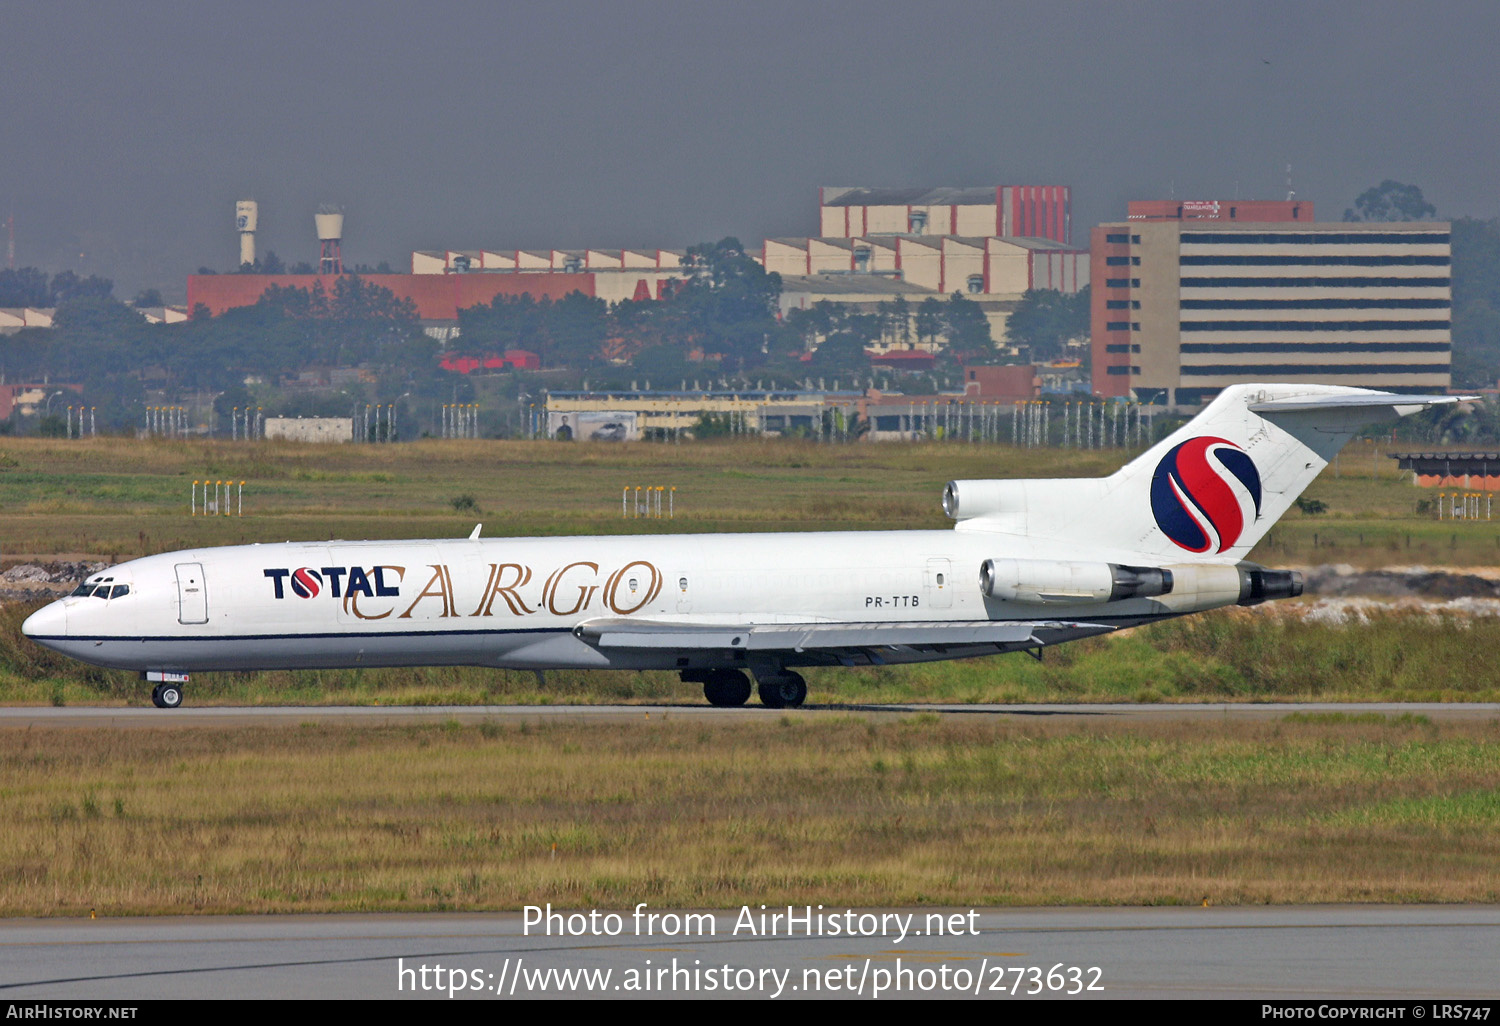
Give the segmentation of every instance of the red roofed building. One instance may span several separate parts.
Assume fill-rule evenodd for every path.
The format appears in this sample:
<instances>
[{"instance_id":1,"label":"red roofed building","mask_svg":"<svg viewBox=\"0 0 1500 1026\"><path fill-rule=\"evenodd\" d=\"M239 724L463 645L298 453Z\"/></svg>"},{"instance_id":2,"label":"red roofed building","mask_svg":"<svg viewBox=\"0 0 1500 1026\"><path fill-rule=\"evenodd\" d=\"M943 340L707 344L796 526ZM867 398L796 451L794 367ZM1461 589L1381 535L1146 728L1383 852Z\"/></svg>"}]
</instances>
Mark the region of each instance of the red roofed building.
<instances>
[{"instance_id":1,"label":"red roofed building","mask_svg":"<svg viewBox=\"0 0 1500 1026\"><path fill-rule=\"evenodd\" d=\"M490 303L496 296L528 296L558 300L575 291L591 297L595 295L595 274L584 272L576 273L554 272L538 274L373 274L358 276L366 283L389 289L398 299L409 299L416 305L418 317L424 321L456 321L460 309ZM226 274L222 275L191 275L188 279L187 305L190 311L202 305L215 317L232 308L254 305L271 286L311 290L320 282L331 295L338 276Z\"/></svg>"},{"instance_id":2,"label":"red roofed building","mask_svg":"<svg viewBox=\"0 0 1500 1026\"><path fill-rule=\"evenodd\" d=\"M472 356L448 354L441 360L441 366L446 370L466 374L482 370L500 370L508 368L521 369L540 369L540 360L537 354L529 351L512 349L505 351L504 355L492 354L482 358Z\"/></svg>"}]
</instances>

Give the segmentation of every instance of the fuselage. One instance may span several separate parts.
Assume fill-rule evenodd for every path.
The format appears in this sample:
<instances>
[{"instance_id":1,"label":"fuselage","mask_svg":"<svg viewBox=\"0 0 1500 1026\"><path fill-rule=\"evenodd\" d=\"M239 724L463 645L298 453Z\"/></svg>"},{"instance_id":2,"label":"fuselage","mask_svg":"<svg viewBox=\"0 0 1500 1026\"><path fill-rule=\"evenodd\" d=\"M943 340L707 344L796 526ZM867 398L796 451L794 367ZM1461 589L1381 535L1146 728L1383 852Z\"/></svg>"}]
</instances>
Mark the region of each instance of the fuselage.
<instances>
[{"instance_id":1,"label":"fuselage","mask_svg":"<svg viewBox=\"0 0 1500 1026\"><path fill-rule=\"evenodd\" d=\"M1001 535L943 531L577 537L264 544L181 551L129 561L90 578L75 594L37 611L23 627L34 640L84 661L114 668L175 672L414 665L481 665L512 668L683 669L717 665L713 652L602 651L577 633L578 625L601 620L651 620L677 624L736 625L1034 620L1042 613L1034 606L991 599L981 592L978 569L985 559L1008 557L1063 559L1124 557ZM1219 593L1047 608L1046 617L1077 618L1118 627L1232 602L1236 597ZM996 652L994 645L889 653L880 661L907 662ZM780 662L811 664L821 660L792 654Z\"/></svg>"}]
</instances>

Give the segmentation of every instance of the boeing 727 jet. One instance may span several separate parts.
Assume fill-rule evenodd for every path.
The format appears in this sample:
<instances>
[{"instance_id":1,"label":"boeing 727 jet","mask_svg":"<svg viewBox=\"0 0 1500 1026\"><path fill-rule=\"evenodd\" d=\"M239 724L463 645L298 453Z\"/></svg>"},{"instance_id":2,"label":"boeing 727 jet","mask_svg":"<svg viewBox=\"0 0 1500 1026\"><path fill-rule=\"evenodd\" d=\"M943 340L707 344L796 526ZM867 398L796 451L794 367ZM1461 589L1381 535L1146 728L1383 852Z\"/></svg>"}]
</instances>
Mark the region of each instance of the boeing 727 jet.
<instances>
[{"instance_id":1,"label":"boeing 727 jet","mask_svg":"<svg viewBox=\"0 0 1500 1026\"><path fill-rule=\"evenodd\" d=\"M1246 385L1227 388L1197 417L1110 476L1092 479L952 481L941 496L952 530L480 539L405 541L339 541L204 548L146 557L111 567L25 620L23 632L38 643L89 663L142 672L159 707L177 707L190 674L197 671L460 665L523 669L675 670L719 707L745 704L756 681L762 704L777 708L801 705L807 692L799 667L912 663L1030 650L1197 611L1300 595L1300 575L1249 563L1246 555L1354 433L1369 425L1462 397L1402 395L1337 386Z\"/></svg>"}]
</instances>

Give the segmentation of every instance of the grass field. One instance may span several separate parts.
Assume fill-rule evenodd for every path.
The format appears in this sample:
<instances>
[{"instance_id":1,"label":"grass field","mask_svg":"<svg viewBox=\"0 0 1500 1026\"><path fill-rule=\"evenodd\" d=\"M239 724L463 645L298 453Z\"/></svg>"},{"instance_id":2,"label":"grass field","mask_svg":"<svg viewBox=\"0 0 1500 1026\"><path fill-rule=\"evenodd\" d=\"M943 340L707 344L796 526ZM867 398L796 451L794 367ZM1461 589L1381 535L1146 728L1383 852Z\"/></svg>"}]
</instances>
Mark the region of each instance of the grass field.
<instances>
[{"instance_id":1,"label":"grass field","mask_svg":"<svg viewBox=\"0 0 1500 1026\"><path fill-rule=\"evenodd\" d=\"M8 829L0 833L0 915L494 909L548 901L564 907L625 907L642 900L674 907L730 907L741 904L932 905L1234 903L1353 901L1497 901L1500 891L1493 869L1500 854L1500 729L1368 716L1305 717L1254 725L1149 725L1100 729L925 715L898 721L795 712L779 719L707 724L657 717L634 724L446 725L376 729L309 725L287 729L9 730L0 746L0 778Z\"/></svg>"},{"instance_id":2,"label":"grass field","mask_svg":"<svg viewBox=\"0 0 1500 1026\"><path fill-rule=\"evenodd\" d=\"M939 528L949 524L938 505L942 486L952 478L1082 476L1110 473L1125 454L953 444L820 445L782 440L626 445L477 441L430 441L387 446L338 446L101 438L81 440L9 439L0 444L0 561L58 556L121 559L196 545L325 538L434 537L464 535L482 519L486 534L514 536L598 533ZM1323 516L1289 513L1254 555L1269 563L1500 565L1500 520L1454 524L1415 514L1417 501L1432 495L1399 479L1392 460L1358 444L1307 493L1329 507ZM188 517L192 481L245 480L245 517ZM621 488L639 485L675 486L678 517L671 521L624 520L620 514Z\"/></svg>"}]
</instances>

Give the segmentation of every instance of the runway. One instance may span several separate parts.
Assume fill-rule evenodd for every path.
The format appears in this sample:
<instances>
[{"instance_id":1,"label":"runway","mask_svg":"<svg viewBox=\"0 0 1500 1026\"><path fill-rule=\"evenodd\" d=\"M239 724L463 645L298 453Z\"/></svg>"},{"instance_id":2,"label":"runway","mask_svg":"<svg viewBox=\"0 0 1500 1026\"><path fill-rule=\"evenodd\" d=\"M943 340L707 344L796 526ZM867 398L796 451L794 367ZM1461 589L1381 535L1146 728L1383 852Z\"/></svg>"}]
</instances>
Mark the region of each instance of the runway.
<instances>
[{"instance_id":1,"label":"runway","mask_svg":"<svg viewBox=\"0 0 1500 1026\"><path fill-rule=\"evenodd\" d=\"M621 936L525 936L521 914L288 916L0 921L0 1001L47 999L143 1000L165 998L447 999L453 997L820 997L935 996L1022 999L1028 996L1081 998L1426 999L1493 998L1495 950L1500 949L1500 908L1468 906L1313 906L1301 907L1101 909L1084 908L956 910L854 910L853 915L911 915L915 931L935 912L948 926L961 922L957 935L899 937L891 919L875 936L808 936L783 926L773 938L733 932L743 915L735 910L698 921L702 937L633 932L631 909L620 909ZM560 980L563 971L587 971L590 976Z\"/></svg>"},{"instance_id":2,"label":"runway","mask_svg":"<svg viewBox=\"0 0 1500 1026\"><path fill-rule=\"evenodd\" d=\"M752 705L727 709L701 705L619 705L387 706L191 707L165 710L148 707L0 707L0 727L228 727L316 723L371 726L456 721L469 724L498 720L626 721L664 716L726 720L737 717L782 717L790 712ZM1500 703L1304 703L1124 704L1073 704L985 705L931 704L846 704L812 705L791 712L806 716L861 714L898 717L927 713L956 716L1073 719L1083 722L1190 721L1279 719L1292 714L1375 714L1393 717L1407 714L1437 721L1481 722L1500 719Z\"/></svg>"}]
</instances>

